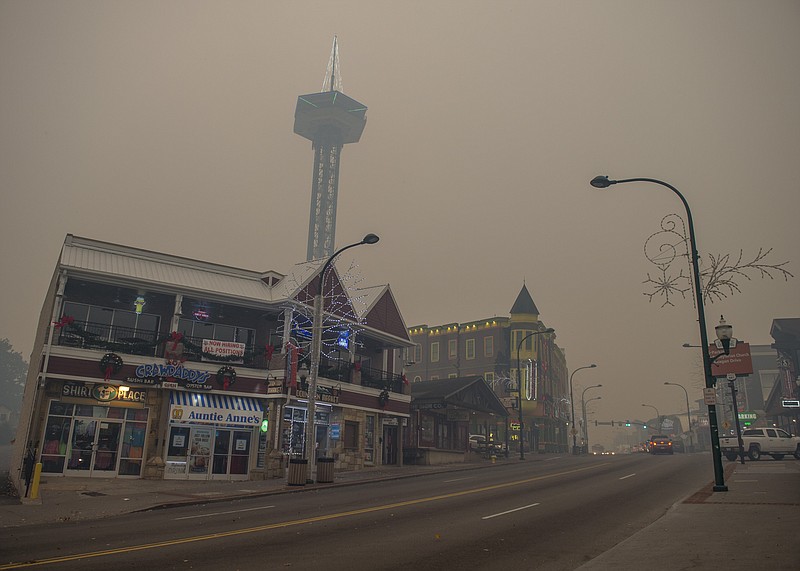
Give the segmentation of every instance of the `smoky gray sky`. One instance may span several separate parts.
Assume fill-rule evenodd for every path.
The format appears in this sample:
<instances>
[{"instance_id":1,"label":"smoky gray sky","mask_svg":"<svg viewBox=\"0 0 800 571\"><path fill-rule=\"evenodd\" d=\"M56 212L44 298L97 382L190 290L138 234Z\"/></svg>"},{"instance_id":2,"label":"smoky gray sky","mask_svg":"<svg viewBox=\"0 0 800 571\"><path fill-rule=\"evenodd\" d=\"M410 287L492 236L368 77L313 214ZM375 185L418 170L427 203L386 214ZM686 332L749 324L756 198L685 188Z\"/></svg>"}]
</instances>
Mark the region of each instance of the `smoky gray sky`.
<instances>
[{"instance_id":1,"label":"smoky gray sky","mask_svg":"<svg viewBox=\"0 0 800 571\"><path fill-rule=\"evenodd\" d=\"M701 255L744 252L751 259L760 247L775 248L769 259L797 274L800 237L797 162L800 155L800 3L793 0L550 1L499 2L449 1L227 1L5 1L0 4L0 256L4 269L0 278L0 333L28 358L47 285L66 233L251 269L285 272L305 258L312 169L311 144L292 132L296 96L321 90L333 36L338 35L344 92L369 107L363 138L343 150L336 241L338 247L375 231L380 244L351 251L367 284L390 283L408 326L506 316L524 280L547 325L555 328L571 369L595 362L599 368L575 374L576 388L602 382L592 407L598 420L653 416L641 403L655 404L663 415L685 409L683 392L662 382L682 382L700 399L699 353L680 345L700 341L691 299L666 308L645 297L647 272L656 275L642 248L667 213L684 213L677 197L657 185L629 184L599 192L588 185L595 175L660 178L680 188L692 207ZM757 344L768 344L772 318L800 316L797 280L739 279L742 293L707 307L710 334L721 313L735 326L735 337Z\"/></svg>"}]
</instances>

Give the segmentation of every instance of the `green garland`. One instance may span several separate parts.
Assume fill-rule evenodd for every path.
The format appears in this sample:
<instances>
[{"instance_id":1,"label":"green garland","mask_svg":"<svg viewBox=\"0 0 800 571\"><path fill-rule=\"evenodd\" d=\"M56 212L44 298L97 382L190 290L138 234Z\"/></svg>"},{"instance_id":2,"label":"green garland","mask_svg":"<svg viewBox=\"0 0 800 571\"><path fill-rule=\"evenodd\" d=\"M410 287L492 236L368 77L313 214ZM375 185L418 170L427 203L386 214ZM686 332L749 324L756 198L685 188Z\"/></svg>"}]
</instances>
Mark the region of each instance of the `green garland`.
<instances>
[{"instance_id":1,"label":"green garland","mask_svg":"<svg viewBox=\"0 0 800 571\"><path fill-rule=\"evenodd\" d=\"M173 332L151 342L124 343L107 341L101 341L96 334L86 331L78 322L70 322L63 325L63 329L82 338L87 343L96 347L112 352L130 353L131 350L152 350L164 343L174 341ZM245 349L244 357L234 355L220 356L202 350L202 346L193 343L184 336L180 341L184 346L185 351L200 355L209 361L222 362L232 362L242 359L246 361L268 353L265 348L255 349Z\"/></svg>"}]
</instances>

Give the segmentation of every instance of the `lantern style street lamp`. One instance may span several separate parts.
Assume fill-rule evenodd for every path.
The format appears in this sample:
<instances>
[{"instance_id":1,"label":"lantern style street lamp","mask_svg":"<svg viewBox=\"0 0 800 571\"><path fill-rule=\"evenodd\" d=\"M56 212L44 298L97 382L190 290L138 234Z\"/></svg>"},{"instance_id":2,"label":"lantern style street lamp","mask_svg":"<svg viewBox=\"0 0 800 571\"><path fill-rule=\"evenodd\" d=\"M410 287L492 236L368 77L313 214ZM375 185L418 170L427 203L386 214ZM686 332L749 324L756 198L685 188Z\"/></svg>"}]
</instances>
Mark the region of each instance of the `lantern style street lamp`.
<instances>
[{"instance_id":1,"label":"lantern style street lamp","mask_svg":"<svg viewBox=\"0 0 800 571\"><path fill-rule=\"evenodd\" d=\"M644 182L653 183L667 188L679 197L684 207L686 212L690 243L690 260L692 265L694 293L697 310L704 369L705 384L706 388L714 388L715 381L711 368L711 359L709 353L707 332L699 265L699 256L697 248L695 232L690 208L684 196L673 186L661 180L650 178L635 178L616 180L611 180L606 176L597 176L590 183L594 188L604 189L616 184L634 182ZM717 416L716 405L708 405L708 409L715 483L712 489L716 492L729 490L724 482L724 474L722 465Z\"/></svg>"},{"instance_id":2,"label":"lantern style street lamp","mask_svg":"<svg viewBox=\"0 0 800 571\"><path fill-rule=\"evenodd\" d=\"M305 449L308 468L308 474L307 481L315 482L316 468L316 442L315 425L317 390L317 383L321 350L323 303L323 293L324 279L327 271L337 256L347 249L366 244L376 244L379 240L379 236L369 233L360 241L343 247L333 253L324 264L318 278L317 289L314 299L312 333L311 364L308 391L307 416L305 442Z\"/></svg>"}]
</instances>

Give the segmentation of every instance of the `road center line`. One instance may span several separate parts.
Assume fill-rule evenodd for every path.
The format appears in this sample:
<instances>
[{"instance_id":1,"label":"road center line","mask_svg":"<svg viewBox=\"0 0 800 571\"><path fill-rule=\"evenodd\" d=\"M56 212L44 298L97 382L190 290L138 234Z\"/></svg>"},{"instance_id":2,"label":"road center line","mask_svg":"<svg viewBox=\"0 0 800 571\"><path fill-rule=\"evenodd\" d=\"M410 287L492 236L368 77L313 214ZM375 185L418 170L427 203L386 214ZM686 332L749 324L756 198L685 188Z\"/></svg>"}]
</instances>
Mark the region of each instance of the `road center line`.
<instances>
[{"instance_id":1,"label":"road center line","mask_svg":"<svg viewBox=\"0 0 800 571\"><path fill-rule=\"evenodd\" d=\"M324 515L267 524L248 528L234 529L227 531L186 537L90 552L85 552L42 559L0 564L0 570L16 569L48 565L76 560L101 557L194 543L228 537L238 536L308 524L385 511L458 497L518 486L596 469L609 464L606 462L539 476L434 496L431 496Z\"/></svg>"},{"instance_id":2,"label":"road center line","mask_svg":"<svg viewBox=\"0 0 800 571\"><path fill-rule=\"evenodd\" d=\"M454 482L471 479L471 477L463 477L461 478L452 479L448 480L446 480L442 483L449 483Z\"/></svg>"},{"instance_id":3,"label":"road center line","mask_svg":"<svg viewBox=\"0 0 800 571\"><path fill-rule=\"evenodd\" d=\"M631 477L637 475L634 473L627 475L619 478L619 480L623 480Z\"/></svg>"},{"instance_id":4,"label":"road center line","mask_svg":"<svg viewBox=\"0 0 800 571\"><path fill-rule=\"evenodd\" d=\"M540 503L535 503L529 505L520 507L495 514L489 515L483 517L480 519L485 520L500 516L509 514L518 511L526 509L540 505Z\"/></svg>"},{"instance_id":5,"label":"road center line","mask_svg":"<svg viewBox=\"0 0 800 571\"><path fill-rule=\"evenodd\" d=\"M225 515L244 512L273 508L276 506L271 505L269 506L263 506L251 508L221 512L217 512L213 513L179 517L173 519L175 521L198 518L218 516L219 515Z\"/></svg>"}]
</instances>

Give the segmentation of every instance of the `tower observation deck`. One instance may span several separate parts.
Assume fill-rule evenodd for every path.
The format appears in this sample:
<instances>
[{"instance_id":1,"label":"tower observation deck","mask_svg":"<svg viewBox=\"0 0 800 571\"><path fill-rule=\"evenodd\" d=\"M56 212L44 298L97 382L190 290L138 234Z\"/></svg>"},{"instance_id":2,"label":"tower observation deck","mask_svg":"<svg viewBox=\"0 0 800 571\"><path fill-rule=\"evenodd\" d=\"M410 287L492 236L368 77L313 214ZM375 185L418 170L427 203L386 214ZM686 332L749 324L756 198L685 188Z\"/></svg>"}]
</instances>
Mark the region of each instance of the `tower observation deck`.
<instances>
[{"instance_id":1,"label":"tower observation deck","mask_svg":"<svg viewBox=\"0 0 800 571\"><path fill-rule=\"evenodd\" d=\"M366 123L366 106L341 92L341 80L338 69L338 45L335 37L322 92L298 96L295 114L294 133L312 141L314 157L307 254L307 260L326 258L334 252L340 159L343 145L358 142Z\"/></svg>"}]
</instances>

